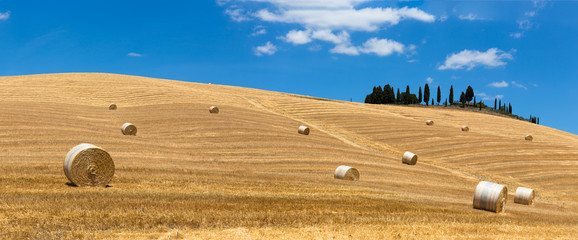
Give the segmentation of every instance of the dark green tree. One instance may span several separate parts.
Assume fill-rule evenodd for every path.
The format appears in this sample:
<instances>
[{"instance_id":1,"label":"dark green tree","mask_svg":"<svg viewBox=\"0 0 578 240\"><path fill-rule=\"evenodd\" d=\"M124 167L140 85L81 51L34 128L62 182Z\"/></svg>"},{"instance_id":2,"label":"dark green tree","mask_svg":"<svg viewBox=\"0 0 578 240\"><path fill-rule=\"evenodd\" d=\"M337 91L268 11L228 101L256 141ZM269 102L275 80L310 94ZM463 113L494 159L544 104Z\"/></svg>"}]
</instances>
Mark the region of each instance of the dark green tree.
<instances>
[{"instance_id":1,"label":"dark green tree","mask_svg":"<svg viewBox=\"0 0 578 240\"><path fill-rule=\"evenodd\" d=\"M426 82L424 89L424 101L426 104L427 106L428 104L430 96L430 93L429 86Z\"/></svg>"},{"instance_id":2,"label":"dark green tree","mask_svg":"<svg viewBox=\"0 0 578 240\"><path fill-rule=\"evenodd\" d=\"M453 103L454 99L453 89L453 85L452 84L450 88L449 99L449 104L451 105Z\"/></svg>"},{"instance_id":3,"label":"dark green tree","mask_svg":"<svg viewBox=\"0 0 578 240\"><path fill-rule=\"evenodd\" d=\"M401 103L401 98L400 89L398 87L397 91L397 94L396 103L399 103L397 104Z\"/></svg>"},{"instance_id":4,"label":"dark green tree","mask_svg":"<svg viewBox=\"0 0 578 240\"><path fill-rule=\"evenodd\" d=\"M421 104L422 102L422 90L420 85L419 89L418 98L418 103Z\"/></svg>"},{"instance_id":5,"label":"dark green tree","mask_svg":"<svg viewBox=\"0 0 578 240\"><path fill-rule=\"evenodd\" d=\"M434 99L432 97L431 102L432 107L434 104Z\"/></svg>"},{"instance_id":6,"label":"dark green tree","mask_svg":"<svg viewBox=\"0 0 578 240\"><path fill-rule=\"evenodd\" d=\"M495 98L494 106L494 110L497 110L497 98Z\"/></svg>"},{"instance_id":7,"label":"dark green tree","mask_svg":"<svg viewBox=\"0 0 578 240\"><path fill-rule=\"evenodd\" d=\"M499 106L499 110L502 110L501 98L499 101L499 105L497 106Z\"/></svg>"},{"instance_id":8,"label":"dark green tree","mask_svg":"<svg viewBox=\"0 0 578 240\"><path fill-rule=\"evenodd\" d=\"M474 108L476 105L476 98L474 95L473 104Z\"/></svg>"},{"instance_id":9,"label":"dark green tree","mask_svg":"<svg viewBox=\"0 0 578 240\"><path fill-rule=\"evenodd\" d=\"M461 104L462 102L462 107L464 107L466 100L464 92L461 92L460 99Z\"/></svg>"},{"instance_id":10,"label":"dark green tree","mask_svg":"<svg viewBox=\"0 0 578 240\"><path fill-rule=\"evenodd\" d=\"M410 88L408 84L406 88L406 93L404 97L404 103L406 104L410 104L411 100L410 95Z\"/></svg>"},{"instance_id":11,"label":"dark green tree","mask_svg":"<svg viewBox=\"0 0 578 240\"><path fill-rule=\"evenodd\" d=\"M437 101L438 105L440 104L441 100L441 93L440 86L438 86L437 91Z\"/></svg>"},{"instance_id":12,"label":"dark green tree","mask_svg":"<svg viewBox=\"0 0 578 240\"><path fill-rule=\"evenodd\" d=\"M508 111L511 115L512 113L512 107L510 103L509 102Z\"/></svg>"},{"instance_id":13,"label":"dark green tree","mask_svg":"<svg viewBox=\"0 0 578 240\"><path fill-rule=\"evenodd\" d=\"M466 90L465 97L466 97L466 101L468 102L472 101L472 100L474 96L474 91L472 87L470 86L468 86Z\"/></svg>"}]
</instances>

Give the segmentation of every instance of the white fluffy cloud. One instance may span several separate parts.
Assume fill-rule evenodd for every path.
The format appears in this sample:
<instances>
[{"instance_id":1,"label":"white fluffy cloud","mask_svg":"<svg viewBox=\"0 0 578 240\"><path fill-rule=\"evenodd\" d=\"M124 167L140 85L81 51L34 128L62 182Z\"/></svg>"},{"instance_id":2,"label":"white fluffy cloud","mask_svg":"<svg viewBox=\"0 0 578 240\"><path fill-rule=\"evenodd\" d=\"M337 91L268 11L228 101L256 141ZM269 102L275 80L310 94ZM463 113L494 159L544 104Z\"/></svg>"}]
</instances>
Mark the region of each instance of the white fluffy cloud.
<instances>
[{"instance_id":1,"label":"white fluffy cloud","mask_svg":"<svg viewBox=\"0 0 578 240\"><path fill-rule=\"evenodd\" d=\"M217 0L218 5L227 7L226 13L235 21L255 20L272 23L289 23L301 25L301 29L294 29L277 38L296 45L307 44L316 40L333 43L334 47L330 49L331 53L352 55L369 54L374 54L378 56L386 56L396 53L403 53L407 50L415 54L415 46L407 47L403 44L393 40L371 37L359 46L351 42L350 33L358 31L367 32L375 32L396 25L405 20L413 20L430 23L436 20L435 16L416 8L397 8L367 7L357 8L360 4L372 0L246 0ZM246 2L255 2L268 3L273 7L249 10L244 10L242 6L248 7L259 5L241 4Z\"/></svg>"},{"instance_id":2,"label":"white fluffy cloud","mask_svg":"<svg viewBox=\"0 0 578 240\"><path fill-rule=\"evenodd\" d=\"M403 53L405 48L403 44L392 40L387 39L383 39L371 38L364 43L362 47L359 48L359 51L363 53L373 53L379 56L386 56L390 55L394 53Z\"/></svg>"},{"instance_id":3,"label":"white fluffy cloud","mask_svg":"<svg viewBox=\"0 0 578 240\"><path fill-rule=\"evenodd\" d=\"M484 52L481 52L477 50L464 50L458 53L455 53L446 57L445 63L438 68L439 70L454 69L461 69L466 68L468 71L477 66L482 65L489 67L493 67L502 66L508 64L503 60L512 60L513 58L512 54L503 51L496 48L491 48Z\"/></svg>"},{"instance_id":4,"label":"white fluffy cloud","mask_svg":"<svg viewBox=\"0 0 578 240\"><path fill-rule=\"evenodd\" d=\"M272 55L276 53L277 49L277 47L270 42L268 41L266 44L261 46L255 47L254 51L255 55L260 56L264 55L264 54L268 55Z\"/></svg>"},{"instance_id":5,"label":"white fluffy cloud","mask_svg":"<svg viewBox=\"0 0 578 240\"><path fill-rule=\"evenodd\" d=\"M277 13L270 12L269 10L263 9L258 12L254 15L264 21L272 22L291 23L297 23L309 28L324 29L333 29L331 30L342 29L356 31L375 31L380 29L380 27L385 25L389 26L398 24L401 20L408 19L413 19L426 22L431 22L435 21L435 17L416 8L409 8L405 7L400 9L386 8L375 8L353 9L355 8L341 9L313 8L309 9L292 9L281 11Z\"/></svg>"},{"instance_id":6,"label":"white fluffy cloud","mask_svg":"<svg viewBox=\"0 0 578 240\"><path fill-rule=\"evenodd\" d=\"M298 45L299 44L305 44L311 42L312 40L309 35L310 35L310 32L308 31L290 30L283 39L288 42Z\"/></svg>"},{"instance_id":7,"label":"white fluffy cloud","mask_svg":"<svg viewBox=\"0 0 578 240\"><path fill-rule=\"evenodd\" d=\"M433 78L429 77L425 80L430 84L433 82Z\"/></svg>"},{"instance_id":8,"label":"white fluffy cloud","mask_svg":"<svg viewBox=\"0 0 578 240\"><path fill-rule=\"evenodd\" d=\"M12 12L8 11L3 13L1 11L0 14L0 20L6 20L10 18L11 13Z\"/></svg>"},{"instance_id":9,"label":"white fluffy cloud","mask_svg":"<svg viewBox=\"0 0 578 240\"><path fill-rule=\"evenodd\" d=\"M500 88L508 87L509 85L509 83L505 81L500 81L502 82L494 82L489 84L489 86L493 87Z\"/></svg>"}]
</instances>

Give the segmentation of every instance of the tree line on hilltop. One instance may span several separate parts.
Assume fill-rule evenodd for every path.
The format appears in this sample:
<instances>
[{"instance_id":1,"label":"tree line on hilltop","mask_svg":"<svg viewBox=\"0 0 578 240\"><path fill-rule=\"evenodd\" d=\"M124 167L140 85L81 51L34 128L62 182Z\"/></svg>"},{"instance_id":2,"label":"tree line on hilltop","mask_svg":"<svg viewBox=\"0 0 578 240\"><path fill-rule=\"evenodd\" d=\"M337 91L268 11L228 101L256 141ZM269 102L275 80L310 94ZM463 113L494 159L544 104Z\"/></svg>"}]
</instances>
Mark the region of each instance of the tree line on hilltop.
<instances>
[{"instance_id":1,"label":"tree line on hilltop","mask_svg":"<svg viewBox=\"0 0 578 240\"><path fill-rule=\"evenodd\" d=\"M420 85L417 96L410 92L410 86L407 84L405 92L401 92L399 88L397 88L397 93L395 92L393 87L387 84L382 88L381 86L374 86L372 92L366 96L365 103L372 104L403 104L407 105L412 104L420 104L425 103L426 106L433 105L437 102L437 106L441 104L442 96L440 86L437 87L437 92L436 99L430 92L429 86L426 82L422 95L422 89ZM470 107L479 108L479 110L485 109L492 110L495 112L514 117L534 123L539 124L539 118L531 115L528 120L513 114L511 102L506 105L505 101L502 105L502 100L497 98L494 99L494 109L490 108L482 101L477 102L474 90L471 86L468 86L465 91L462 91L459 97L459 101L454 101L454 94L453 85L451 85L448 96L443 103L444 106L453 105L461 105L461 107Z\"/></svg>"}]
</instances>

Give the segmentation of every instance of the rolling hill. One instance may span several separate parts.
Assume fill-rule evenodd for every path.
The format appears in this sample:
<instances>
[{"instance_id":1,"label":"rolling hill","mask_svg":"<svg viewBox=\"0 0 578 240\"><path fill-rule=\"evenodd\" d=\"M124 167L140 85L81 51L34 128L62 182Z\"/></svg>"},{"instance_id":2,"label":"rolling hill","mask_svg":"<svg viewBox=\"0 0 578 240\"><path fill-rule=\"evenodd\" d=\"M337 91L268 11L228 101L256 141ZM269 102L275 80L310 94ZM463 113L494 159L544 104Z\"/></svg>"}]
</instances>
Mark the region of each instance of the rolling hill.
<instances>
[{"instance_id":1,"label":"rolling hill","mask_svg":"<svg viewBox=\"0 0 578 240\"><path fill-rule=\"evenodd\" d=\"M69 73L6 77L0 77L0 177L0 239L220 239L224 238L247 239L378 239L399 238L404 239L575 238L578 234L578 136L547 127L507 118L466 111L409 106L371 105L237 87L195 83L102 73ZM62 167L67 151L81 143L90 143L105 149L114 158L116 173L108 188L75 187L68 185ZM478 182L484 180L507 185L510 194L505 213L497 214L472 208L473 193ZM534 188L537 193L536 204L529 206L513 204L513 194L518 186ZM357 168L361 174L359 182L333 180L333 172L341 164ZM404 151L412 151L420 157L416 166L400 164ZM123 136L119 128L126 122L132 122L138 129L137 136ZM302 123L312 128L309 136L297 134L297 129ZM209 114L208 108L214 104L220 108L220 114ZM110 103L119 105L116 111L107 110ZM524 141L525 134L533 134L534 141ZM462 124L471 127L469 132L459 131ZM428 119L435 120L434 126L425 126Z\"/></svg>"}]
</instances>

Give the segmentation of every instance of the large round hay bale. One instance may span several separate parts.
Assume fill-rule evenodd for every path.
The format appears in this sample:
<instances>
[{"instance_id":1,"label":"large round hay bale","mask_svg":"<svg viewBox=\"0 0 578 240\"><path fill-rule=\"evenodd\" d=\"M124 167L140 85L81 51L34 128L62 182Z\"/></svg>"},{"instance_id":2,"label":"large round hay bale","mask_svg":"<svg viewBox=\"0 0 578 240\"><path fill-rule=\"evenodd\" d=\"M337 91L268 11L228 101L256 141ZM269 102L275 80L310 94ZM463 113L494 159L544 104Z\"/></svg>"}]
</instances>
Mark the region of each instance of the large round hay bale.
<instances>
[{"instance_id":1,"label":"large round hay bale","mask_svg":"<svg viewBox=\"0 0 578 240\"><path fill-rule=\"evenodd\" d=\"M112 179L114 175L115 169L114 163L110 155L106 151L99 147L89 144L83 143L72 148L68 153L65 159L64 166L64 171L66 176L71 182L77 186L98 186L105 187Z\"/></svg>"},{"instance_id":2,"label":"large round hay bale","mask_svg":"<svg viewBox=\"0 0 578 240\"><path fill-rule=\"evenodd\" d=\"M534 200L535 194L534 190L529 188L523 187L518 187L515 194L514 202L516 203L528 205L532 205Z\"/></svg>"},{"instance_id":3,"label":"large round hay bale","mask_svg":"<svg viewBox=\"0 0 578 240\"><path fill-rule=\"evenodd\" d=\"M306 126L303 125L298 128L298 133L301 134L305 135L309 135L310 131L310 129Z\"/></svg>"},{"instance_id":4,"label":"large round hay bale","mask_svg":"<svg viewBox=\"0 0 578 240\"><path fill-rule=\"evenodd\" d=\"M467 132L469 131L469 127L467 126L462 126L461 129L462 131Z\"/></svg>"},{"instance_id":5,"label":"large round hay bale","mask_svg":"<svg viewBox=\"0 0 578 240\"><path fill-rule=\"evenodd\" d=\"M358 170L356 168L348 167L350 166L341 165L335 170L334 177L336 179L350 180L353 181L359 180L360 175Z\"/></svg>"},{"instance_id":6,"label":"large round hay bale","mask_svg":"<svg viewBox=\"0 0 578 240\"><path fill-rule=\"evenodd\" d=\"M209 109L209 112L212 113L218 114L219 112L219 108L215 106L211 106Z\"/></svg>"},{"instance_id":7,"label":"large round hay bale","mask_svg":"<svg viewBox=\"0 0 578 240\"><path fill-rule=\"evenodd\" d=\"M474 194L473 205L474 208L494 212L499 213L504 211L505 204L507 200L507 188L502 185L490 182L485 181L481 181L477 186Z\"/></svg>"},{"instance_id":8,"label":"large round hay bale","mask_svg":"<svg viewBox=\"0 0 578 240\"><path fill-rule=\"evenodd\" d=\"M131 123L126 123L122 126L121 130L124 135L136 135L137 131L137 128Z\"/></svg>"},{"instance_id":9,"label":"large round hay bale","mask_svg":"<svg viewBox=\"0 0 578 240\"><path fill-rule=\"evenodd\" d=\"M426 125L430 126L433 125L434 125L434 124L433 120L427 120L426 123Z\"/></svg>"},{"instance_id":10,"label":"large round hay bale","mask_svg":"<svg viewBox=\"0 0 578 240\"><path fill-rule=\"evenodd\" d=\"M404 163L410 165L415 165L417 163L418 157L417 155L413 153L408 151L409 152L405 152L402 157L402 163Z\"/></svg>"},{"instance_id":11,"label":"large round hay bale","mask_svg":"<svg viewBox=\"0 0 578 240\"><path fill-rule=\"evenodd\" d=\"M113 103L109 105L109 110L116 110L117 109L117 105Z\"/></svg>"},{"instance_id":12,"label":"large round hay bale","mask_svg":"<svg viewBox=\"0 0 578 240\"><path fill-rule=\"evenodd\" d=\"M525 136L525 140L528 141L532 141L533 140L533 136L529 134Z\"/></svg>"}]
</instances>

